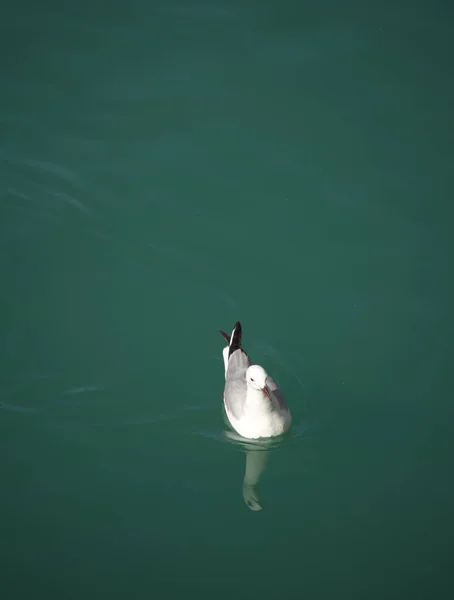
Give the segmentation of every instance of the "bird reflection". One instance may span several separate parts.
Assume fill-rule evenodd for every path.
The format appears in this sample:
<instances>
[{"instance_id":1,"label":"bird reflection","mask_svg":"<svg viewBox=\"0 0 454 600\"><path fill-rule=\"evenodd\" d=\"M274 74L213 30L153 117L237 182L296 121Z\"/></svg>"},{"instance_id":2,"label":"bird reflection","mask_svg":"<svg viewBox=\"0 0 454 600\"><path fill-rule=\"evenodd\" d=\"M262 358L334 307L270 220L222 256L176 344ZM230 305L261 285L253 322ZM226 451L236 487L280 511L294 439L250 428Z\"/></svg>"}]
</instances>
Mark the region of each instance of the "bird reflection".
<instances>
[{"instance_id":1,"label":"bird reflection","mask_svg":"<svg viewBox=\"0 0 454 600\"><path fill-rule=\"evenodd\" d=\"M246 465L243 483L243 497L246 504L251 510L258 511L263 509L260 495L259 484L261 476L265 470L267 465L269 454L269 449L251 449L246 451Z\"/></svg>"},{"instance_id":2,"label":"bird reflection","mask_svg":"<svg viewBox=\"0 0 454 600\"><path fill-rule=\"evenodd\" d=\"M224 435L233 443L240 446L245 452L246 456L246 460L242 491L244 501L249 508L254 511L259 511L264 508L261 497L260 486L259 486L262 475L266 469L269 457L269 452L271 448L276 446L276 441L271 442L268 440L257 440L251 441L244 438L231 431L225 431Z\"/></svg>"}]
</instances>

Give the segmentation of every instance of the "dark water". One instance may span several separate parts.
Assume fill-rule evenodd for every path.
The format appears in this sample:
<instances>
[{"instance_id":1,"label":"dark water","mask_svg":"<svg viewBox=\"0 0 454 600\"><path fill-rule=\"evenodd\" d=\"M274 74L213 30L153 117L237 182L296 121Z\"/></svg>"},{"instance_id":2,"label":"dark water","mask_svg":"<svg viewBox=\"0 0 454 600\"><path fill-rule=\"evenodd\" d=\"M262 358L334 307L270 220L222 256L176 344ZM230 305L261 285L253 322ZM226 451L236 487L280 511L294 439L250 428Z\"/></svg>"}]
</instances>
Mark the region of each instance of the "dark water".
<instances>
[{"instance_id":1,"label":"dark water","mask_svg":"<svg viewBox=\"0 0 454 600\"><path fill-rule=\"evenodd\" d=\"M193 0L65 3L27 1L4 7L1 23L0 168L1 363L0 398L2 598L231 598L452 598L454 416L452 387L453 327L452 229L453 215L453 10L443 2L296 2ZM226 436L221 409L223 374L219 328L230 329L238 318L243 322L245 348L283 387L293 415L294 427L286 439L253 447Z\"/></svg>"}]
</instances>

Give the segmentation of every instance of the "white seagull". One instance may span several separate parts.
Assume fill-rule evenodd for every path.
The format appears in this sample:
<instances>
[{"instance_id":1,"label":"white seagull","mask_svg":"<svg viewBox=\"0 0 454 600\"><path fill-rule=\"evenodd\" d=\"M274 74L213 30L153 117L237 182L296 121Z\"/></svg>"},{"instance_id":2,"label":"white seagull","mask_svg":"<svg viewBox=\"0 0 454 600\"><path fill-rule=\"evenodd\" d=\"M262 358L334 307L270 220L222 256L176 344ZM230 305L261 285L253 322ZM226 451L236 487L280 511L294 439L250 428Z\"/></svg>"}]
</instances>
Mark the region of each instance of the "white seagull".
<instances>
[{"instance_id":1,"label":"white seagull","mask_svg":"<svg viewBox=\"0 0 454 600\"><path fill-rule=\"evenodd\" d=\"M237 322L230 337L224 331L219 330L229 345L223 349L225 372L224 404L227 416L232 426L242 437L252 439L274 437L282 434L288 430L291 424L291 415L283 395L279 387L261 366L253 364L242 348L242 328L240 322Z\"/></svg>"}]
</instances>

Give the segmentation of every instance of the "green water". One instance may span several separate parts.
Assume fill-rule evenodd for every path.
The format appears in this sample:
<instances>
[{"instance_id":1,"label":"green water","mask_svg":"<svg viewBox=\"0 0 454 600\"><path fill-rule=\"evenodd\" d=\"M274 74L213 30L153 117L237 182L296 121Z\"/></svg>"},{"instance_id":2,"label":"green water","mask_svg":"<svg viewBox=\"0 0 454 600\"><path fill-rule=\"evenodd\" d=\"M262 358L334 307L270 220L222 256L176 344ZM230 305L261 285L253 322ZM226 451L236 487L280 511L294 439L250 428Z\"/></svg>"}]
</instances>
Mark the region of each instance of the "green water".
<instances>
[{"instance_id":1,"label":"green water","mask_svg":"<svg viewBox=\"0 0 454 600\"><path fill-rule=\"evenodd\" d=\"M10 2L1 18L0 173L0 450L1 599L182 598L452 598L454 459L452 391L453 299L452 261L454 102L452 10L446 2L413 2L201 0L64 3ZM227 436L220 403L223 389L222 340L217 328L230 329L239 318L243 324L245 350L281 384L293 415L293 429L283 440L254 449ZM250 511L245 501L252 498L264 510Z\"/></svg>"}]
</instances>

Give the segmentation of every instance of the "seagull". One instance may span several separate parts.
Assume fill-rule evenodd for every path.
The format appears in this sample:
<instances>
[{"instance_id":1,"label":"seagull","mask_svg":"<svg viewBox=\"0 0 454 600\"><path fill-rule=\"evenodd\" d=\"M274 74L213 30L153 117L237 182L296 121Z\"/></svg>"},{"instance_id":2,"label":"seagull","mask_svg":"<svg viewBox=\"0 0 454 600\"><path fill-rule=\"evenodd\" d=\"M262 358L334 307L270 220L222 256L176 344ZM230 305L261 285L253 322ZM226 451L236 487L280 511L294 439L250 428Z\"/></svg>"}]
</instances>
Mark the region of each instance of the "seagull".
<instances>
[{"instance_id":1,"label":"seagull","mask_svg":"<svg viewBox=\"0 0 454 600\"><path fill-rule=\"evenodd\" d=\"M229 345L223 349L225 373L224 406L229 421L235 431L245 438L252 439L267 438L281 435L288 430L291 424L291 415L283 395L278 385L267 373L264 368L251 362L248 356L242 349L242 328L240 322L237 322L230 336L220 329L220 332Z\"/></svg>"}]
</instances>

